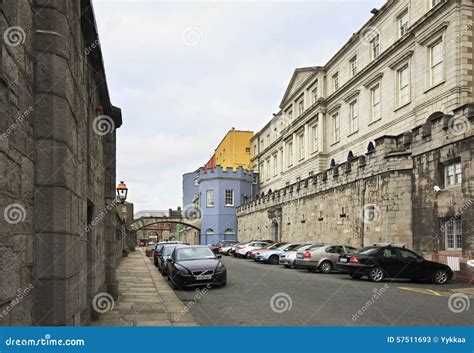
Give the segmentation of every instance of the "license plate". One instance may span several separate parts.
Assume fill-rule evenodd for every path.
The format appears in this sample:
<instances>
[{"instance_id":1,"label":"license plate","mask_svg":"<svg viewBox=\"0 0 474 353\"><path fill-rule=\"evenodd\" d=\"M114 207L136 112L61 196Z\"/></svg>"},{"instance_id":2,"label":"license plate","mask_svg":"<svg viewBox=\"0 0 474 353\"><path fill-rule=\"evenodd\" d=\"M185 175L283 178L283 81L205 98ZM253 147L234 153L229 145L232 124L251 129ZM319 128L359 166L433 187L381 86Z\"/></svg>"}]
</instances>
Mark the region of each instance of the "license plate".
<instances>
[{"instance_id":1,"label":"license plate","mask_svg":"<svg viewBox=\"0 0 474 353\"><path fill-rule=\"evenodd\" d=\"M199 275L195 277L197 278L195 279L200 280L208 280L212 278L212 275Z\"/></svg>"},{"instance_id":2,"label":"license plate","mask_svg":"<svg viewBox=\"0 0 474 353\"><path fill-rule=\"evenodd\" d=\"M341 257L340 262L346 263L347 262L347 258L342 258Z\"/></svg>"},{"instance_id":3,"label":"license plate","mask_svg":"<svg viewBox=\"0 0 474 353\"><path fill-rule=\"evenodd\" d=\"M299 259L303 259L304 257L304 255L302 254L297 254L297 258Z\"/></svg>"}]
</instances>

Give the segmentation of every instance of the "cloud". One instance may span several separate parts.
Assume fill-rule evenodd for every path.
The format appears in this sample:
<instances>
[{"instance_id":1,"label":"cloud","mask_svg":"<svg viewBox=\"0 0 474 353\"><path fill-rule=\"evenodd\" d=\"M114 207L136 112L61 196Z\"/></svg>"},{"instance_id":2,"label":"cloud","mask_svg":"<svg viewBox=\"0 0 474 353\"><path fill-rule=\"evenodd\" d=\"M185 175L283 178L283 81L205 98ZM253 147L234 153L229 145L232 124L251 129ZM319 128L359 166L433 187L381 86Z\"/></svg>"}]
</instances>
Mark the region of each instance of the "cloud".
<instances>
[{"instance_id":1,"label":"cloud","mask_svg":"<svg viewBox=\"0 0 474 353\"><path fill-rule=\"evenodd\" d=\"M384 0L352 1L278 2L187 2L94 0L102 49L106 66L109 88L113 103L122 108L124 124L118 131L117 160L117 178L126 181L130 189L129 200L135 203L135 209L167 209L181 204L181 175L197 168L206 162L221 139L230 128L259 131L276 111L294 69L302 66L323 65L370 16L370 9L381 5Z\"/></svg>"}]
</instances>

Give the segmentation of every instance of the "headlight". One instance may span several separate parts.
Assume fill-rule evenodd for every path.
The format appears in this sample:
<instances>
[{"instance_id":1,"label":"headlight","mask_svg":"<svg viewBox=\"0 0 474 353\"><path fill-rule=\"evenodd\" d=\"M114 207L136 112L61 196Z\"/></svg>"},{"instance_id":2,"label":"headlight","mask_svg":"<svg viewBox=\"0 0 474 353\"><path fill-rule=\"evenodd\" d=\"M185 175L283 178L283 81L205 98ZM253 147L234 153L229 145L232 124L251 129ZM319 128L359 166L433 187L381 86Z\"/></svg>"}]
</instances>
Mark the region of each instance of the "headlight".
<instances>
[{"instance_id":1,"label":"headlight","mask_svg":"<svg viewBox=\"0 0 474 353\"><path fill-rule=\"evenodd\" d=\"M221 273L225 272L226 268L225 270L225 267L222 262L219 262L218 267L217 265L216 273Z\"/></svg>"}]
</instances>

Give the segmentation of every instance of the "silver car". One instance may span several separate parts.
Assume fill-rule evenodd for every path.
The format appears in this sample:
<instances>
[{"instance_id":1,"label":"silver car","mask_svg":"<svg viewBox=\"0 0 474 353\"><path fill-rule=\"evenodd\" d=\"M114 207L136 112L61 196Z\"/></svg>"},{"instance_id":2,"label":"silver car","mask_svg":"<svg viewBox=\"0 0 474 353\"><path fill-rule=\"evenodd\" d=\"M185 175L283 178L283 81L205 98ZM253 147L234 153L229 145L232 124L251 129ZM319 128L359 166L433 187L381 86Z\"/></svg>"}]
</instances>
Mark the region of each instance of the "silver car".
<instances>
[{"instance_id":1,"label":"silver car","mask_svg":"<svg viewBox=\"0 0 474 353\"><path fill-rule=\"evenodd\" d=\"M335 265L338 261L341 254L355 252L357 249L351 246L343 245L326 245L314 249L303 251L298 251L295 258L294 266L298 268L304 268L311 272L317 270L323 273L331 273L335 267Z\"/></svg>"},{"instance_id":2,"label":"silver car","mask_svg":"<svg viewBox=\"0 0 474 353\"><path fill-rule=\"evenodd\" d=\"M281 245L281 246L275 249L269 250L264 250L257 252L255 257L255 261L260 262L267 263L273 265L275 265L279 263L279 258L281 254L288 252L304 244L300 243L289 243L287 244Z\"/></svg>"},{"instance_id":3,"label":"silver car","mask_svg":"<svg viewBox=\"0 0 474 353\"><path fill-rule=\"evenodd\" d=\"M294 262L298 251L304 251L314 249L314 248L323 246L325 244L304 244L290 251L288 251L282 254L280 254L279 259L279 264L284 266L287 268L291 268L294 266Z\"/></svg>"}]
</instances>

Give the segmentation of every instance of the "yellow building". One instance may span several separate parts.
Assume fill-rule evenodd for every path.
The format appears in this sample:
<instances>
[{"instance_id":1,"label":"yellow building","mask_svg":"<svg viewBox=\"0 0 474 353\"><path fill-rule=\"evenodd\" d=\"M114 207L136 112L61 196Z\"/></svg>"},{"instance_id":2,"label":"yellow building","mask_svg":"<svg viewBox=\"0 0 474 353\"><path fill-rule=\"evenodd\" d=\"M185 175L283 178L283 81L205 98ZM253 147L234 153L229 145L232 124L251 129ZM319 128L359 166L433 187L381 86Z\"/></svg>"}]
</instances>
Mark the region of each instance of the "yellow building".
<instances>
[{"instance_id":1,"label":"yellow building","mask_svg":"<svg viewBox=\"0 0 474 353\"><path fill-rule=\"evenodd\" d=\"M251 148L251 139L254 133L251 131L240 131L233 128L226 135L215 150L215 155L216 165L220 165L224 169L230 167L234 169L234 170L240 166L247 170L252 170L252 165L251 160L253 156L253 152Z\"/></svg>"}]
</instances>

